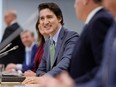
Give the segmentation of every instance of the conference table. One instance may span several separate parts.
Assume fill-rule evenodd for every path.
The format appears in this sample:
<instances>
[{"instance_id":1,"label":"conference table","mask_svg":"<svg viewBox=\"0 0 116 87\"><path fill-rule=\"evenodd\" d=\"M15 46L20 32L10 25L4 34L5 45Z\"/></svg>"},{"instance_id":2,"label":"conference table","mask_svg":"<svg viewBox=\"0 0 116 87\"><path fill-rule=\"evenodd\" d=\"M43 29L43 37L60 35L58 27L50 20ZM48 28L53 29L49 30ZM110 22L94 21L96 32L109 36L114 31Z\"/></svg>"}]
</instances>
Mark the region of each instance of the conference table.
<instances>
[{"instance_id":1,"label":"conference table","mask_svg":"<svg viewBox=\"0 0 116 87\"><path fill-rule=\"evenodd\" d=\"M2 81L0 85L0 87L38 87L37 84L27 84L23 85L22 83L25 79L26 77L22 74L16 73L18 72L12 73L2 72L2 80L0 81Z\"/></svg>"}]
</instances>

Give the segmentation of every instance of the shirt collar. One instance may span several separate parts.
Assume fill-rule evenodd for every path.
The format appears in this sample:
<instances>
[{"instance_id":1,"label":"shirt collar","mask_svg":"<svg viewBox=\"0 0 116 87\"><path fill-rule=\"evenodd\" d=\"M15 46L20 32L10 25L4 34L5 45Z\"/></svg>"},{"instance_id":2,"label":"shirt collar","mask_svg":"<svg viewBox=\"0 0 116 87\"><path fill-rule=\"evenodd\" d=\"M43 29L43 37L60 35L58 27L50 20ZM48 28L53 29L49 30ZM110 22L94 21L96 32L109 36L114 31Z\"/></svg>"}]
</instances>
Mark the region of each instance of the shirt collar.
<instances>
[{"instance_id":1,"label":"shirt collar","mask_svg":"<svg viewBox=\"0 0 116 87\"><path fill-rule=\"evenodd\" d=\"M31 51L32 49L35 44L35 42L33 42L30 47L26 47L25 51L26 50L27 51Z\"/></svg>"},{"instance_id":2,"label":"shirt collar","mask_svg":"<svg viewBox=\"0 0 116 87\"><path fill-rule=\"evenodd\" d=\"M60 31L62 27L61 25L59 29L53 37L52 37L55 42L55 46L56 45L58 38Z\"/></svg>"},{"instance_id":3,"label":"shirt collar","mask_svg":"<svg viewBox=\"0 0 116 87\"><path fill-rule=\"evenodd\" d=\"M17 22L15 21L17 20L14 20L9 24L11 25Z\"/></svg>"},{"instance_id":4,"label":"shirt collar","mask_svg":"<svg viewBox=\"0 0 116 87\"><path fill-rule=\"evenodd\" d=\"M94 10L90 12L85 22L85 24L88 24L92 18L97 12L103 8L104 7L100 6L94 9Z\"/></svg>"}]
</instances>

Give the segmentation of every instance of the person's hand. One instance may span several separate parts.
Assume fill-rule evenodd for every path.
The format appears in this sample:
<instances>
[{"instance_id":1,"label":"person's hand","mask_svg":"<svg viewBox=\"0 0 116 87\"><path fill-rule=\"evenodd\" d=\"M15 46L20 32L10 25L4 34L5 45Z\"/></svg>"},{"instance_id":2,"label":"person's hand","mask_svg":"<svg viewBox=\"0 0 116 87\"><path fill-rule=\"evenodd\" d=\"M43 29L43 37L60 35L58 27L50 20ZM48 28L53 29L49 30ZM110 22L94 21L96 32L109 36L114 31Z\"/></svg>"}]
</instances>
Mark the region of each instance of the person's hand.
<instances>
[{"instance_id":1,"label":"person's hand","mask_svg":"<svg viewBox=\"0 0 116 87\"><path fill-rule=\"evenodd\" d=\"M74 82L70 76L69 77L68 73L64 72L62 73L55 78L46 74L41 77L30 77L26 78L26 80L22 83L25 84L37 84L38 87L74 87Z\"/></svg>"},{"instance_id":2,"label":"person's hand","mask_svg":"<svg viewBox=\"0 0 116 87\"><path fill-rule=\"evenodd\" d=\"M24 73L25 78L26 77L31 77L34 76L32 77L36 76L36 73L30 70L26 71Z\"/></svg>"},{"instance_id":3,"label":"person's hand","mask_svg":"<svg viewBox=\"0 0 116 87\"><path fill-rule=\"evenodd\" d=\"M41 85L40 83L38 87L62 87L62 84L59 82L60 81L55 78L51 76L46 76L48 75L44 76L43 82L41 79Z\"/></svg>"},{"instance_id":4,"label":"person's hand","mask_svg":"<svg viewBox=\"0 0 116 87\"><path fill-rule=\"evenodd\" d=\"M5 69L6 72L14 72L16 68L16 64L11 63L7 65Z\"/></svg>"},{"instance_id":5,"label":"person's hand","mask_svg":"<svg viewBox=\"0 0 116 87\"><path fill-rule=\"evenodd\" d=\"M27 85L31 86L30 85L33 87L33 86L36 87L61 87L61 86L58 80L48 75L44 75L40 77L36 77L36 81L38 82L33 81L35 80L35 77L28 77L25 79L26 80L22 82L22 84Z\"/></svg>"},{"instance_id":6,"label":"person's hand","mask_svg":"<svg viewBox=\"0 0 116 87\"><path fill-rule=\"evenodd\" d=\"M41 77L26 77L26 79L21 83L24 84L39 84L40 80L41 82Z\"/></svg>"},{"instance_id":7,"label":"person's hand","mask_svg":"<svg viewBox=\"0 0 116 87\"><path fill-rule=\"evenodd\" d=\"M56 79L60 82L61 85L62 83L62 87L74 87L74 82L72 78L71 78L67 72L65 72L61 73L59 76L58 75Z\"/></svg>"},{"instance_id":8,"label":"person's hand","mask_svg":"<svg viewBox=\"0 0 116 87\"><path fill-rule=\"evenodd\" d=\"M74 87L74 82L70 76L69 77L68 73L64 72L62 73L58 76L55 78L51 76L47 75L42 76L43 78L42 80L41 78L40 84L39 82L38 87Z\"/></svg>"}]
</instances>

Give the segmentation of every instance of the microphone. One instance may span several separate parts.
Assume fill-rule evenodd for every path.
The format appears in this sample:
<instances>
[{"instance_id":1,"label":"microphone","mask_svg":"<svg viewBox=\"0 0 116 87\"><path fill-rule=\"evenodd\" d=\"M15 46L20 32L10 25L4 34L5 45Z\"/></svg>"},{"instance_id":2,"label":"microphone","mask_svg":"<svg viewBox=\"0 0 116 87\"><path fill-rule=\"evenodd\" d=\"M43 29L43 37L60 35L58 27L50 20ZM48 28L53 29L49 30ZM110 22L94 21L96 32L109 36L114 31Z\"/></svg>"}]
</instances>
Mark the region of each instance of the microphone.
<instances>
[{"instance_id":1,"label":"microphone","mask_svg":"<svg viewBox=\"0 0 116 87\"><path fill-rule=\"evenodd\" d=\"M2 56L4 56L8 54L10 52L14 50L18 49L19 46L17 45L12 48L0 54L0 58L2 58Z\"/></svg>"},{"instance_id":2,"label":"microphone","mask_svg":"<svg viewBox=\"0 0 116 87\"><path fill-rule=\"evenodd\" d=\"M11 46L12 43L9 43L9 44L5 46L1 51L0 49L0 53L1 53L7 49L7 48Z\"/></svg>"}]
</instances>

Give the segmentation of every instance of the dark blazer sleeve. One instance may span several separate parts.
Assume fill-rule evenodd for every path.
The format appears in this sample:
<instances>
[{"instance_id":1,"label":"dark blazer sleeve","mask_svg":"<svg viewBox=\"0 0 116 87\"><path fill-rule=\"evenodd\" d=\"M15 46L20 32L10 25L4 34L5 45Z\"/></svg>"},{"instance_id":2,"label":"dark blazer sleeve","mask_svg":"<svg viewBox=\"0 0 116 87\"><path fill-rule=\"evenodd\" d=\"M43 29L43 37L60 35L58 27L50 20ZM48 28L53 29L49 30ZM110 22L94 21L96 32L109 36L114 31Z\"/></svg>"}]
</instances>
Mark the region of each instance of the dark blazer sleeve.
<instances>
[{"instance_id":1,"label":"dark blazer sleeve","mask_svg":"<svg viewBox=\"0 0 116 87\"><path fill-rule=\"evenodd\" d=\"M115 49L115 47L112 47L113 42L114 40L112 39L115 39L115 35L116 36L114 32L115 32L116 26L114 28L114 24L110 29L107 35L105 40L104 51L104 56L103 54L104 58L101 65L99 70L96 75L95 78L90 81L86 83L80 84L77 83L75 87L106 87L107 86L108 87L112 85L114 83L115 84L114 80L115 80L114 78L113 81L110 79L114 77L115 78L115 76L111 77L113 76L108 76L110 75L115 75L113 74L112 73L111 69L112 71L112 67L114 71L115 69L111 66L111 65L115 66L113 62L115 61L113 60L111 61L112 58L116 58L113 56L111 58L111 54L114 52L110 50ZM110 64L111 67L109 67ZM108 77L110 78L107 78Z\"/></svg>"},{"instance_id":2,"label":"dark blazer sleeve","mask_svg":"<svg viewBox=\"0 0 116 87\"><path fill-rule=\"evenodd\" d=\"M74 47L76 43L76 42L78 39L78 34L75 32L69 32L71 33L67 34L67 38L68 37L65 41L65 43L63 47L65 48L63 49L62 47L62 50L64 50L63 54L61 58L61 61L54 67L53 68L53 69L46 73L53 76L55 76L65 70L68 70L70 64L70 60L72 55L73 49L74 51Z\"/></svg>"},{"instance_id":3,"label":"dark blazer sleeve","mask_svg":"<svg viewBox=\"0 0 116 87\"><path fill-rule=\"evenodd\" d=\"M95 55L95 60L98 65L101 64L101 60L103 52L102 53L104 44L105 37L109 29L109 28L111 25L113 21L113 19L112 21L109 17L109 19L104 17L105 18L100 18L96 20L97 21L93 23L92 26L90 39L93 55Z\"/></svg>"},{"instance_id":4,"label":"dark blazer sleeve","mask_svg":"<svg viewBox=\"0 0 116 87\"><path fill-rule=\"evenodd\" d=\"M109 29L113 22L113 21L112 17L103 16L105 17L101 16L103 17L96 18L96 20L93 20L95 21L91 23L90 27L91 31L90 30L89 36L90 40L91 48L92 51L94 56L94 60L96 65L92 70L80 77L76 79L77 84L78 83L87 81L94 77L95 74L98 70L101 63L102 59L103 50L105 37Z\"/></svg>"}]
</instances>

